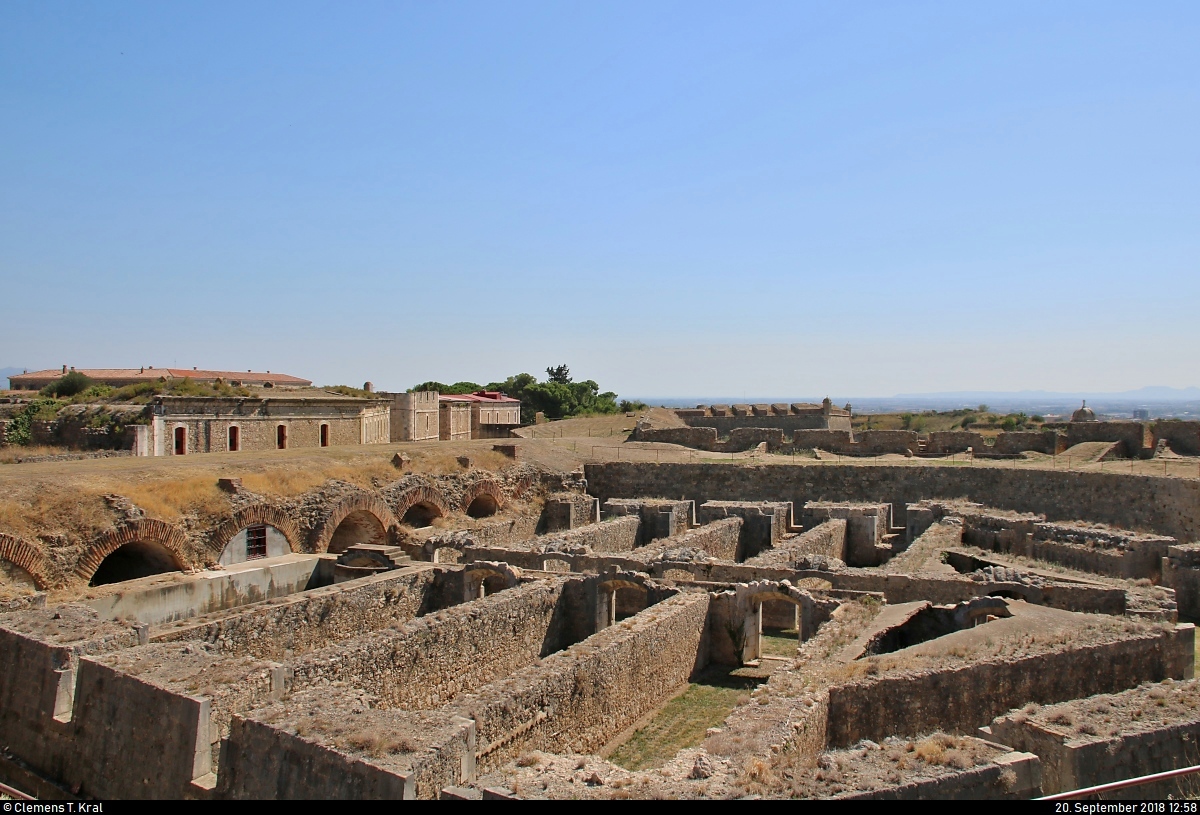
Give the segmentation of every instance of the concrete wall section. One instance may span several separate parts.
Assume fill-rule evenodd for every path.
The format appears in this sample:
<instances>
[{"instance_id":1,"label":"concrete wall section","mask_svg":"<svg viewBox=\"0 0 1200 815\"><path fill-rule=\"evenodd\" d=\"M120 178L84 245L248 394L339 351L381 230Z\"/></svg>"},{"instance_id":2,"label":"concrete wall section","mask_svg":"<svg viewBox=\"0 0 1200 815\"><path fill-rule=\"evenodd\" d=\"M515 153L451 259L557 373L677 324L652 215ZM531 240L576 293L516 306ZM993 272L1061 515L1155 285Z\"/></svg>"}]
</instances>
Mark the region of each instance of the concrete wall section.
<instances>
[{"instance_id":1,"label":"concrete wall section","mask_svg":"<svg viewBox=\"0 0 1200 815\"><path fill-rule=\"evenodd\" d=\"M304 591L313 581L322 559L316 555L288 554L282 557L251 561L231 566L221 571L206 571L191 575L154 576L112 585L121 587L107 590L100 596L84 602L109 619L132 618L149 625L156 625Z\"/></svg>"}]
</instances>

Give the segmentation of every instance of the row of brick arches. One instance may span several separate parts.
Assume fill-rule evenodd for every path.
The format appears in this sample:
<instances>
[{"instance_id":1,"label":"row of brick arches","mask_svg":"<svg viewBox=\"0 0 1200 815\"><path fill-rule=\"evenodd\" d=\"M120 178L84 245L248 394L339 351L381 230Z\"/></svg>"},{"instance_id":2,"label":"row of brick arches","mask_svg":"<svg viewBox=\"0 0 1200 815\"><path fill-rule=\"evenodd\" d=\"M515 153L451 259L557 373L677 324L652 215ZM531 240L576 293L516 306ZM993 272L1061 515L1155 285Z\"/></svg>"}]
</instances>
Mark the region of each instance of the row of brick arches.
<instances>
[{"instance_id":1,"label":"row of brick arches","mask_svg":"<svg viewBox=\"0 0 1200 815\"><path fill-rule=\"evenodd\" d=\"M218 563L225 565L290 553L339 553L358 543L385 543L394 538L395 530L402 525L423 527L448 514L451 508L442 493L431 485L419 485L404 492L390 505L375 495L365 492L345 497L329 509L324 521L306 538L294 520L282 510L264 503L243 508L209 534L205 546L191 545L181 529L157 519L139 519L107 532L84 552L73 571L73 578L96 586ZM14 536L0 533L0 558L37 589L47 589L55 583L48 563L37 546ZM488 517L503 508L504 498L500 485L491 479L481 479L466 489L458 509L473 517Z\"/></svg>"}]
</instances>

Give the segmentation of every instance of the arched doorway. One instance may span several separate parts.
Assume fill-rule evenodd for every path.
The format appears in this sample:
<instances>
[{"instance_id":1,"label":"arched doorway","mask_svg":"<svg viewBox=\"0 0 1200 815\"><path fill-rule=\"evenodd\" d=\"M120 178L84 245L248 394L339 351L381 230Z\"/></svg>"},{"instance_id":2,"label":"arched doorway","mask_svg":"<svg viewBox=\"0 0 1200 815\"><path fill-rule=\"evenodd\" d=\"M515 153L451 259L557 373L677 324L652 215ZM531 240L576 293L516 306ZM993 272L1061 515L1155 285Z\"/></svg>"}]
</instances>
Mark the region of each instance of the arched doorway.
<instances>
[{"instance_id":1,"label":"arched doorway","mask_svg":"<svg viewBox=\"0 0 1200 815\"><path fill-rule=\"evenodd\" d=\"M231 452L237 452L240 448L240 428L235 425L231 425L228 429L228 450Z\"/></svg>"},{"instance_id":2,"label":"arched doorway","mask_svg":"<svg viewBox=\"0 0 1200 815\"><path fill-rule=\"evenodd\" d=\"M185 455L187 452L187 432L185 427L181 426L177 426L174 430L174 455Z\"/></svg>"},{"instance_id":3,"label":"arched doorway","mask_svg":"<svg viewBox=\"0 0 1200 815\"><path fill-rule=\"evenodd\" d=\"M319 437L319 447L328 447L330 443L329 440L329 425L324 423L320 424Z\"/></svg>"},{"instance_id":4,"label":"arched doorway","mask_svg":"<svg viewBox=\"0 0 1200 815\"><path fill-rule=\"evenodd\" d=\"M184 567L170 550L160 544L135 540L121 546L104 558L90 580L89 585L94 586L106 585L168 572L182 571Z\"/></svg>"},{"instance_id":5,"label":"arched doorway","mask_svg":"<svg viewBox=\"0 0 1200 815\"><path fill-rule=\"evenodd\" d=\"M286 425L281 424L277 426L277 449L286 449L287 445L288 433Z\"/></svg>"},{"instance_id":6,"label":"arched doorway","mask_svg":"<svg viewBox=\"0 0 1200 815\"><path fill-rule=\"evenodd\" d=\"M345 516L333 532L327 551L334 554L342 553L351 546L361 543L386 544L387 535L383 523L371 512L364 510L355 510Z\"/></svg>"},{"instance_id":7,"label":"arched doorway","mask_svg":"<svg viewBox=\"0 0 1200 815\"><path fill-rule=\"evenodd\" d=\"M464 602L487 597L497 593L516 584L519 579L518 573L514 571L507 573L500 569L505 567L496 568L492 565L481 567L474 565L463 574Z\"/></svg>"}]
</instances>

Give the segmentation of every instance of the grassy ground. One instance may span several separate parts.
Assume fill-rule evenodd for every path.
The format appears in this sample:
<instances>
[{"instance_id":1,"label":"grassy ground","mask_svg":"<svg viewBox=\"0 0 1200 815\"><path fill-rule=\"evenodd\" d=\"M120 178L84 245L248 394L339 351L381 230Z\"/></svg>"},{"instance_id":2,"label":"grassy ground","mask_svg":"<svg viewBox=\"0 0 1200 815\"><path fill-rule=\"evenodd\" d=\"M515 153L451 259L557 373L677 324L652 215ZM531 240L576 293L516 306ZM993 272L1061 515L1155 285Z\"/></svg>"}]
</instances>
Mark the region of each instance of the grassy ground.
<instances>
[{"instance_id":1,"label":"grassy ground","mask_svg":"<svg viewBox=\"0 0 1200 815\"><path fill-rule=\"evenodd\" d=\"M795 629L786 630L774 629L764 629L761 638L761 652L763 656L795 657L799 646L798 633Z\"/></svg>"},{"instance_id":2,"label":"grassy ground","mask_svg":"<svg viewBox=\"0 0 1200 815\"><path fill-rule=\"evenodd\" d=\"M757 683L729 675L728 669L710 669L689 685L686 691L668 702L650 721L637 730L608 757L613 763L630 770L639 770L661 766L682 749L700 744L709 728L719 726L738 704L748 702L748 692Z\"/></svg>"}]
</instances>

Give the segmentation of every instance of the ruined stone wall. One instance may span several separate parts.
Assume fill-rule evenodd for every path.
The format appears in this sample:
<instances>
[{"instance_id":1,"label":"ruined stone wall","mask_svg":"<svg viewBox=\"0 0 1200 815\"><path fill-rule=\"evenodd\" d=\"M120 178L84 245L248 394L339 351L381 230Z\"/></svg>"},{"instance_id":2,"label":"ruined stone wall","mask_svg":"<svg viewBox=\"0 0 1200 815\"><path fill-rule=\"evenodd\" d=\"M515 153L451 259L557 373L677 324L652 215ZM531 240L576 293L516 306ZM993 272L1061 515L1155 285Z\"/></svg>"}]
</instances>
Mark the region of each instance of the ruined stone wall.
<instances>
[{"instance_id":1,"label":"ruined stone wall","mask_svg":"<svg viewBox=\"0 0 1200 815\"><path fill-rule=\"evenodd\" d=\"M893 430L866 430L854 434L856 451L858 455L874 455L915 453L918 448L918 441L919 435L915 431Z\"/></svg>"},{"instance_id":2,"label":"ruined stone wall","mask_svg":"<svg viewBox=\"0 0 1200 815\"><path fill-rule=\"evenodd\" d=\"M609 499L602 508L602 518L609 519L625 516L635 516L641 518L641 526L638 545L645 546L656 540L668 538L685 533L691 524L692 518L695 513L694 504L688 501L673 501L666 499Z\"/></svg>"},{"instance_id":3,"label":"ruined stone wall","mask_svg":"<svg viewBox=\"0 0 1200 815\"><path fill-rule=\"evenodd\" d=\"M555 492L546 498L537 532L545 534L569 530L599 521L597 503L593 497L582 493L566 492Z\"/></svg>"},{"instance_id":4,"label":"ruined stone wall","mask_svg":"<svg viewBox=\"0 0 1200 815\"><path fill-rule=\"evenodd\" d=\"M742 517L730 517L711 522L684 534L657 542L660 549L695 549L717 559L731 561L735 559L743 523Z\"/></svg>"},{"instance_id":5,"label":"ruined stone wall","mask_svg":"<svg viewBox=\"0 0 1200 815\"><path fill-rule=\"evenodd\" d=\"M700 504L710 500L754 501L759 500L792 501L796 506L813 500L885 502L901 506L925 498L962 498L983 502L993 507L1043 513L1050 520L1088 519L1131 530L1155 532L1189 542L1200 538L1200 481L1174 478L1044 470L1014 470L997 467L921 467L878 465L745 466L733 464L654 464L615 462L585 465L589 491L602 501L612 497L636 497L642 495L681 495Z\"/></svg>"},{"instance_id":6,"label":"ruined stone wall","mask_svg":"<svg viewBox=\"0 0 1200 815\"><path fill-rule=\"evenodd\" d=\"M785 502L745 501L707 501L697 507L697 518L703 524L708 524L720 519L730 517L741 517L743 521L740 544L736 559L740 561L757 555L774 546L781 540L790 527L792 519L792 506Z\"/></svg>"},{"instance_id":7,"label":"ruined stone wall","mask_svg":"<svg viewBox=\"0 0 1200 815\"><path fill-rule=\"evenodd\" d=\"M1014 712L996 719L990 726L994 740L1039 755L1043 765L1043 790L1048 794L1089 787L1167 771L1194 764L1200 732L1200 716L1194 712L1183 720L1147 727L1140 719L1140 710L1123 707L1131 701L1151 710L1163 696L1184 694L1195 697L1195 682L1179 686L1144 685L1120 694L1094 697L1088 707L1105 707L1113 722L1104 724L1104 730L1119 730L1118 734L1084 732L1071 726L1080 712L1078 704L1066 703L1049 707L1037 712L1036 722L1023 713ZM1142 800L1187 797L1189 792L1186 778L1107 793L1105 798Z\"/></svg>"},{"instance_id":8,"label":"ruined stone wall","mask_svg":"<svg viewBox=\"0 0 1200 815\"><path fill-rule=\"evenodd\" d=\"M778 451L783 443L783 430L776 428L743 427L733 429L730 433L729 441L718 448L720 452L739 452L752 449L761 443L766 443L768 451Z\"/></svg>"},{"instance_id":9,"label":"ruined stone wall","mask_svg":"<svg viewBox=\"0 0 1200 815\"><path fill-rule=\"evenodd\" d=\"M729 436L736 428L771 428L780 430L790 434L798 430L807 430L828 429L832 418L819 412L812 414L725 416L679 416L690 427L706 427L715 428L720 437Z\"/></svg>"},{"instance_id":10,"label":"ruined stone wall","mask_svg":"<svg viewBox=\"0 0 1200 815\"><path fill-rule=\"evenodd\" d=\"M630 439L634 441L653 442L684 445L691 448L705 450L715 450L717 445L718 433L715 428L701 427L649 428L639 424Z\"/></svg>"},{"instance_id":11,"label":"ruined stone wall","mask_svg":"<svg viewBox=\"0 0 1200 815\"><path fill-rule=\"evenodd\" d=\"M638 546L641 526L640 518L627 516L578 527L567 532L555 533L554 539L570 546L587 546L595 553L612 553L629 552Z\"/></svg>"},{"instance_id":12,"label":"ruined stone wall","mask_svg":"<svg viewBox=\"0 0 1200 815\"><path fill-rule=\"evenodd\" d=\"M561 601L566 580L548 580L529 583L416 619L398 628L375 632L322 649L292 662L295 690L342 681L363 689L378 699L378 707L414 709L436 707L460 694L511 673L564 646L566 627Z\"/></svg>"},{"instance_id":13,"label":"ruined stone wall","mask_svg":"<svg viewBox=\"0 0 1200 815\"><path fill-rule=\"evenodd\" d=\"M1200 422L1187 421L1159 420L1153 424L1152 434L1155 447L1161 441L1165 441L1173 452L1179 455L1196 456L1200 455Z\"/></svg>"},{"instance_id":14,"label":"ruined stone wall","mask_svg":"<svg viewBox=\"0 0 1200 815\"><path fill-rule=\"evenodd\" d=\"M804 556L813 555L826 557L844 561L846 557L847 523L846 519L834 518L823 522L796 537L782 541L780 545L744 562L746 566L760 566L780 568L791 568L797 559Z\"/></svg>"},{"instance_id":15,"label":"ruined stone wall","mask_svg":"<svg viewBox=\"0 0 1200 815\"><path fill-rule=\"evenodd\" d=\"M1120 530L1108 530L1058 523L1045 523L1029 518L1015 518L997 514L961 512L964 522L963 541L973 546L1059 564L1077 570L1129 579L1146 578L1158 583L1161 578L1162 560L1177 540L1164 536L1142 535Z\"/></svg>"},{"instance_id":16,"label":"ruined stone wall","mask_svg":"<svg viewBox=\"0 0 1200 815\"><path fill-rule=\"evenodd\" d=\"M529 750L586 753L595 752L645 714L658 706L706 664L704 639L709 601L708 593L689 593L669 598L554 655L461 699L453 708L462 716L476 719L480 770L498 767Z\"/></svg>"},{"instance_id":17,"label":"ruined stone wall","mask_svg":"<svg viewBox=\"0 0 1200 815\"><path fill-rule=\"evenodd\" d=\"M849 455L853 453L854 447L853 438L850 430L815 430L803 431L797 430L793 436L791 442L793 447L799 449L819 449L824 451Z\"/></svg>"},{"instance_id":18,"label":"ruined stone wall","mask_svg":"<svg viewBox=\"0 0 1200 815\"><path fill-rule=\"evenodd\" d=\"M308 591L244 609L207 615L152 629L150 635L151 642L173 642L194 641L210 643L225 653L254 655L260 658L278 660L303 654L374 630L401 625L434 608L450 604L439 593L435 582L445 570L422 567L391 571Z\"/></svg>"},{"instance_id":19,"label":"ruined stone wall","mask_svg":"<svg viewBox=\"0 0 1200 815\"><path fill-rule=\"evenodd\" d=\"M891 735L917 735L934 731L971 732L1006 711L1031 702L1046 704L1128 689L1146 681L1192 677L1194 659L1194 628L1188 623L1170 631L1155 632L1103 644L1065 647L1039 655L1006 659L990 659L955 668L909 672L853 682L830 688L829 734L826 742L833 747L847 747L865 738L879 741Z\"/></svg>"},{"instance_id":20,"label":"ruined stone wall","mask_svg":"<svg viewBox=\"0 0 1200 815\"><path fill-rule=\"evenodd\" d=\"M1097 421L1095 422L1071 422L1047 424L1045 429L1063 431L1066 437L1065 443L1068 447L1087 442L1120 442L1120 455L1128 457L1139 457L1145 448L1153 449L1151 435L1148 425L1140 422L1128 421Z\"/></svg>"},{"instance_id":21,"label":"ruined stone wall","mask_svg":"<svg viewBox=\"0 0 1200 815\"><path fill-rule=\"evenodd\" d=\"M1027 451L1038 452L1052 455L1064 451L1067 447L1066 436L1054 430L1045 431L1020 431L1002 432L996 437L992 452L999 454L1013 455Z\"/></svg>"},{"instance_id":22,"label":"ruined stone wall","mask_svg":"<svg viewBox=\"0 0 1200 815\"><path fill-rule=\"evenodd\" d=\"M987 446L985 438L981 434L968 431L936 431L928 434L923 454L930 456L945 456L964 452L970 449L979 450Z\"/></svg>"}]
</instances>

